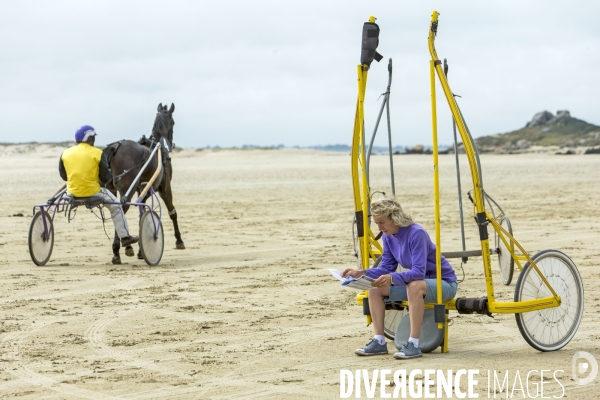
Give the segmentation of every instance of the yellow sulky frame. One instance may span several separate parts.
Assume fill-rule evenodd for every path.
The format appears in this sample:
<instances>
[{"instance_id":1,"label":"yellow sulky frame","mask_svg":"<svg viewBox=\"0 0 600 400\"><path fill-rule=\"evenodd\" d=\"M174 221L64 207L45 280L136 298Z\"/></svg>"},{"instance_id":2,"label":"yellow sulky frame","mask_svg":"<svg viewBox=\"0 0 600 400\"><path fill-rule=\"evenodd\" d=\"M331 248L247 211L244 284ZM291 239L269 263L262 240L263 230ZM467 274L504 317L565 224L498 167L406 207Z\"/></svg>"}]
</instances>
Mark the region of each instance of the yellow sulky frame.
<instances>
[{"instance_id":1,"label":"yellow sulky frame","mask_svg":"<svg viewBox=\"0 0 600 400\"><path fill-rule=\"evenodd\" d=\"M480 237L488 303L488 308L491 313L521 313L561 306L561 300L529 255L507 230L503 226L485 211L484 193L481 183L475 147L455 100L435 49L434 43L437 32L439 12L433 11L429 28L428 43L431 56L430 64L434 181L434 200L437 272L438 303L434 304L426 304L426 308L444 309L445 322L438 323L438 329L444 329L444 339L442 343L442 352L448 352L448 310L456 310L456 300L451 300L445 303L441 301L441 237L439 196L436 97L436 74L440 83L462 139L470 167L473 186L473 204ZM359 263L362 269L369 269L384 250L370 227L369 208L371 197L369 184L366 171L366 151L364 125L364 103L369 65L357 65L358 81L358 92L352 142L351 164L356 223L358 232ZM537 275L549 290L553 296L523 301L511 302L496 301L492 276L491 253L487 230L487 224L491 224L521 270L520 260L527 260ZM366 291L357 295L357 302L360 306L369 297ZM515 254L514 247L518 248L522 255ZM371 323L370 315L367 315L367 324ZM374 22L375 18L371 16L368 21ZM404 302L404 306L409 306L408 302Z\"/></svg>"}]
</instances>

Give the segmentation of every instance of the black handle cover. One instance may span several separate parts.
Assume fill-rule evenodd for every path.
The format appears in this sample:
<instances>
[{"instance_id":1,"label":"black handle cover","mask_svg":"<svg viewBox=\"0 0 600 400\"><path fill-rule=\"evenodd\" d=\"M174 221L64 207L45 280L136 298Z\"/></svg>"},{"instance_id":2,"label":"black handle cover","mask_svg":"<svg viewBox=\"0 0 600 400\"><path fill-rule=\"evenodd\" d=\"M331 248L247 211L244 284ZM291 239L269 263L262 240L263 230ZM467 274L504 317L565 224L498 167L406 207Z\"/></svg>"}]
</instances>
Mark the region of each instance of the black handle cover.
<instances>
[{"instance_id":1,"label":"black handle cover","mask_svg":"<svg viewBox=\"0 0 600 400\"><path fill-rule=\"evenodd\" d=\"M365 65L370 66L373 60L379 61L384 57L376 51L379 43L379 36L380 28L376 23L372 22L365 22L363 26L362 38L361 47L361 64Z\"/></svg>"}]
</instances>

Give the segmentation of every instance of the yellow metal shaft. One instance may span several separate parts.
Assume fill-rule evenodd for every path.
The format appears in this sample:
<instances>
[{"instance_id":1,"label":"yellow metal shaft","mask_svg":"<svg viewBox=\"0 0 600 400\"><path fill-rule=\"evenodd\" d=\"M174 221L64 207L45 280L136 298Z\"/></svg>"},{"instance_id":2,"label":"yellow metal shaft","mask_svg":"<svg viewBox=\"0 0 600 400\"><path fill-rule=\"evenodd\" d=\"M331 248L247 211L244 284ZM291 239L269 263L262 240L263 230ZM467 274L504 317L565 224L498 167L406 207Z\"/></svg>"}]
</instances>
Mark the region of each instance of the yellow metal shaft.
<instances>
[{"instance_id":1,"label":"yellow metal shaft","mask_svg":"<svg viewBox=\"0 0 600 400\"><path fill-rule=\"evenodd\" d=\"M370 267L371 260L375 260L382 252L382 246L375 240L375 236L369 226L369 215L370 193L369 183L366 172L366 155L364 125L364 101L368 72L367 66L357 65L358 85L358 95L353 136L351 158L351 165L356 217L360 234L358 242L360 250L360 262L361 268L366 269Z\"/></svg>"},{"instance_id":2,"label":"yellow metal shaft","mask_svg":"<svg viewBox=\"0 0 600 400\"><path fill-rule=\"evenodd\" d=\"M430 26L428 41L432 66L440 82L460 134L470 167L473 184L473 201L479 229L489 310L493 312L506 313L518 313L559 306L561 300L530 257L516 240L492 218L485 212L484 193L480 177L475 146L467 129L466 124L462 116L443 70L435 49L434 43L437 32L439 12L433 10ZM502 233L500 236L504 243L509 248L508 243L502 235L508 236L513 244L520 250L545 285L551 292L553 297L517 302L496 302L492 276L490 244L487 231L487 223L491 223L495 230ZM511 255L517 262L522 257L516 257L511 251ZM438 223L438 219L436 215L436 228ZM433 112L435 116L435 107Z\"/></svg>"},{"instance_id":3,"label":"yellow metal shaft","mask_svg":"<svg viewBox=\"0 0 600 400\"><path fill-rule=\"evenodd\" d=\"M476 151L467 130L466 125L460 113L454 97L442 68L442 66L435 49L434 42L437 30L439 12L433 11L430 26L428 42L434 68L441 85L455 121L462 140L469 163L474 188L473 191L474 203L477 215L485 215L484 199L483 190L479 177L480 177L476 159ZM489 242L487 236L482 236L482 232L488 229L484 226L480 228L480 238L488 298L489 303L495 301L494 288L492 279L491 256ZM480 220L479 223L485 223Z\"/></svg>"},{"instance_id":4,"label":"yellow metal shaft","mask_svg":"<svg viewBox=\"0 0 600 400\"><path fill-rule=\"evenodd\" d=\"M369 209L371 197L366 168L366 150L364 126L364 104L369 66L367 65L357 65L357 71L358 95L357 99L352 142L351 159L351 165L354 201L355 205L355 219L357 227L359 253L359 264L362 269L368 269L371 265L383 251L382 247L379 242L375 239L375 235L370 228L369 219ZM358 305L362 305L364 301L368 301L368 291L363 291L356 297ZM374 23L376 19L374 16L369 16L369 22ZM371 323L370 316L367 316L367 324Z\"/></svg>"},{"instance_id":5,"label":"yellow metal shaft","mask_svg":"<svg viewBox=\"0 0 600 400\"><path fill-rule=\"evenodd\" d=\"M430 62L430 76L432 116L433 157L434 181L434 197L436 248L436 270L437 292L437 303L442 304L441 264L441 235L440 216L439 193L439 182L438 159L437 126L437 122L435 80L435 63L432 59ZM438 328L443 329L443 323L438 323Z\"/></svg>"}]
</instances>

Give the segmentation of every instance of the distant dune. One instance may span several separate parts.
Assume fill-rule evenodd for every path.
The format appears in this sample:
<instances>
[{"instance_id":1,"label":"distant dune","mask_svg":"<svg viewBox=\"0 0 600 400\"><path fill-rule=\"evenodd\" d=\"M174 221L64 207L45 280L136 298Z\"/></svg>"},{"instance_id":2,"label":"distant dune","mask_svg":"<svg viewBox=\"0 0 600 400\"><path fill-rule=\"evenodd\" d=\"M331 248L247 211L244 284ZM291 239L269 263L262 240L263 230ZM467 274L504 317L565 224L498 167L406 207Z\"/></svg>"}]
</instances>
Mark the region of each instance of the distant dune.
<instances>
[{"instance_id":1,"label":"distant dune","mask_svg":"<svg viewBox=\"0 0 600 400\"><path fill-rule=\"evenodd\" d=\"M566 110L559 110L556 115L546 111L538 112L523 128L506 133L481 137L474 139L480 152L505 153L525 153L545 151L561 154L581 154L600 153L600 126L595 125L576 118L571 117L570 112Z\"/></svg>"},{"instance_id":2,"label":"distant dune","mask_svg":"<svg viewBox=\"0 0 600 400\"><path fill-rule=\"evenodd\" d=\"M0 157L15 156L32 156L44 158L57 157L67 148L74 144L73 142L40 143L36 142L31 142L27 143L0 143Z\"/></svg>"},{"instance_id":3,"label":"distant dune","mask_svg":"<svg viewBox=\"0 0 600 400\"><path fill-rule=\"evenodd\" d=\"M600 126L572 117L568 110L559 110L555 115L547 111L543 111L535 114L525 127L510 132L481 137L474 139L480 153L512 154L521 153L570 154L600 154ZM58 157L67 148L72 146L75 142L29 142L27 143L0 143L0 157L19 156L29 156L41 158L47 158ZM177 147L172 150L177 153L181 152L180 157L192 156L202 151L211 152L226 150L312 150L334 152L350 153L351 147L345 144L299 147L286 148L282 145L272 146L264 146L244 145L240 147L224 148L217 147L211 148L183 148ZM431 147L419 145L411 147L395 146L392 150L394 154L431 154ZM374 146L373 154L388 154L388 148ZM440 154L453 153L454 147L440 146ZM461 142L458 151L464 153L464 149Z\"/></svg>"}]
</instances>

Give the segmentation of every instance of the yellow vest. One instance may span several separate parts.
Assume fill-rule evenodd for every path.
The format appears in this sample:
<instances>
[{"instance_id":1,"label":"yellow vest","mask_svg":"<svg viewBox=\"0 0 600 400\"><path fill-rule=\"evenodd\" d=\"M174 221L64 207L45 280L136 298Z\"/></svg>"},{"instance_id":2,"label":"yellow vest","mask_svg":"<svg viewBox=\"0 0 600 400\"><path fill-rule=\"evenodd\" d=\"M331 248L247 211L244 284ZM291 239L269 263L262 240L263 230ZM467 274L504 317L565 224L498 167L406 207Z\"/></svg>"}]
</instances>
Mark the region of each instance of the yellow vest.
<instances>
[{"instance_id":1,"label":"yellow vest","mask_svg":"<svg viewBox=\"0 0 600 400\"><path fill-rule=\"evenodd\" d=\"M91 196L101 191L99 183L99 166L103 151L83 142L64 151L61 157L67 174L67 191L77 197L84 197Z\"/></svg>"}]
</instances>

